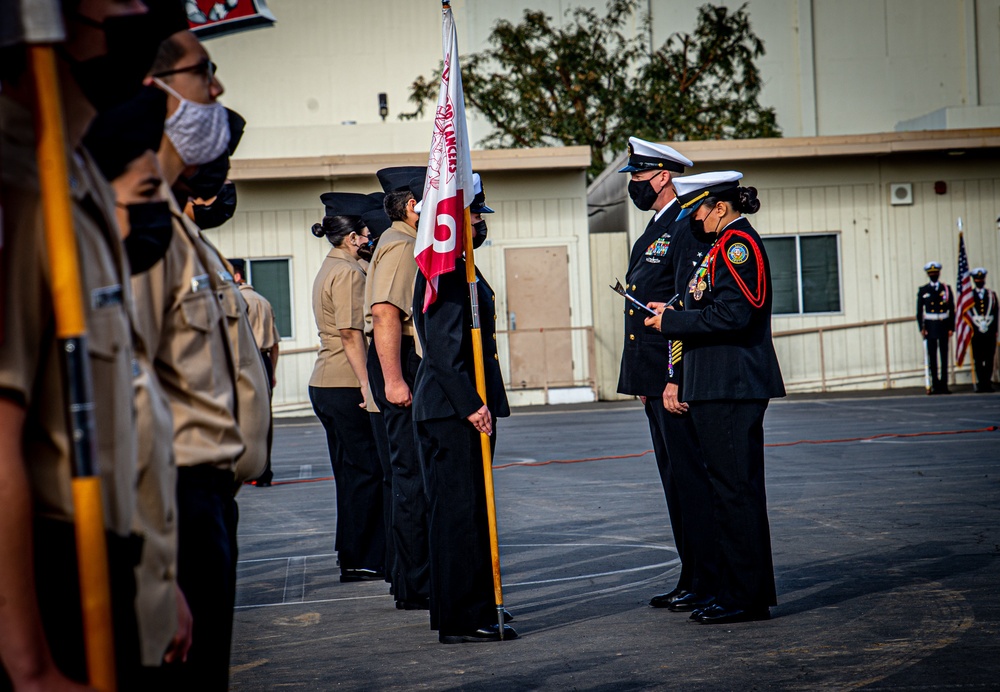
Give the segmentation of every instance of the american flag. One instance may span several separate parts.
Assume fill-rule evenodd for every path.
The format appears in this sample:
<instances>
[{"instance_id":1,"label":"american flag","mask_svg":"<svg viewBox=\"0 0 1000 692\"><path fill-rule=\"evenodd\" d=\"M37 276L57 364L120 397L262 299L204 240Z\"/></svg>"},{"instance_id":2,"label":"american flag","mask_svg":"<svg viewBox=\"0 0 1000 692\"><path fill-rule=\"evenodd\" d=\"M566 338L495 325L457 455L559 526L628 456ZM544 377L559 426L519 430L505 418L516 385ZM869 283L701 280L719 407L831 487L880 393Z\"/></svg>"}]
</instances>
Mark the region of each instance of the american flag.
<instances>
[{"instance_id":1,"label":"american flag","mask_svg":"<svg viewBox=\"0 0 1000 692\"><path fill-rule=\"evenodd\" d=\"M956 309L956 325L955 329L956 347L956 362L958 366L962 366L972 335L972 324L966 313L972 308L972 282L969 270L969 266L963 234L959 233L958 269L956 283L958 294Z\"/></svg>"}]
</instances>

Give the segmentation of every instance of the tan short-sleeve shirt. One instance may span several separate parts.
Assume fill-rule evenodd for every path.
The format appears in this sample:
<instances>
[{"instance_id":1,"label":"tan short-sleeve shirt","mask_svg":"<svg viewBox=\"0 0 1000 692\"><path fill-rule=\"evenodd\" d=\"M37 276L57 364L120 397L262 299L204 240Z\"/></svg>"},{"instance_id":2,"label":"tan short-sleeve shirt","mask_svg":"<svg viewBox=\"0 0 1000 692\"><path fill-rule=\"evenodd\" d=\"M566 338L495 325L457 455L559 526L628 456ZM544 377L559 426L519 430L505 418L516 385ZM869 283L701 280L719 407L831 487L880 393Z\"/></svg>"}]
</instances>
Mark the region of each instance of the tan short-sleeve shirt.
<instances>
[{"instance_id":1,"label":"tan short-sleeve shirt","mask_svg":"<svg viewBox=\"0 0 1000 692\"><path fill-rule=\"evenodd\" d=\"M51 518L70 521L73 516L70 449L65 419L65 401L52 304L52 286L34 148L34 130L30 112L6 97L0 96L0 207L3 211L3 339L0 345L0 391L27 407L21 448L32 490L34 513ZM97 459L102 485L106 527L121 536L131 531L135 503L136 441L133 412L132 359L129 305L131 297L118 229L114 217L114 197L90 158L80 150L70 156L69 167L73 214L92 379Z\"/></svg>"},{"instance_id":2,"label":"tan short-sleeve shirt","mask_svg":"<svg viewBox=\"0 0 1000 692\"><path fill-rule=\"evenodd\" d=\"M389 303L400 309L403 314L402 333L409 336L415 335L411 317L413 298L413 288L417 267L414 255L417 230L402 222L397 221L381 235L369 268L365 299L365 334L372 334L372 305L380 303Z\"/></svg>"},{"instance_id":3,"label":"tan short-sleeve shirt","mask_svg":"<svg viewBox=\"0 0 1000 692\"><path fill-rule=\"evenodd\" d=\"M272 306L266 298L254 290L252 286L248 284L239 285L240 293L248 305L248 317L254 338L260 351L269 352L273 346L280 342L281 337L276 325L275 314Z\"/></svg>"},{"instance_id":4,"label":"tan short-sleeve shirt","mask_svg":"<svg viewBox=\"0 0 1000 692\"><path fill-rule=\"evenodd\" d=\"M366 275L360 263L348 251L332 247L314 281L313 290L313 310L320 340L320 348L309 385L315 387L360 387L360 383L349 363L340 334L341 329L364 330L364 302Z\"/></svg>"},{"instance_id":5,"label":"tan short-sleeve shirt","mask_svg":"<svg viewBox=\"0 0 1000 692\"><path fill-rule=\"evenodd\" d=\"M132 277L136 306L137 331L154 356L156 374L170 403L174 426L173 436L175 459L178 466L209 464L225 470L233 470L235 459L244 452L243 437L236 423L236 404L235 379L224 316L210 278L208 269L201 260L194 245L197 237L188 231L167 189L174 217L174 233L165 257L146 272Z\"/></svg>"}]
</instances>

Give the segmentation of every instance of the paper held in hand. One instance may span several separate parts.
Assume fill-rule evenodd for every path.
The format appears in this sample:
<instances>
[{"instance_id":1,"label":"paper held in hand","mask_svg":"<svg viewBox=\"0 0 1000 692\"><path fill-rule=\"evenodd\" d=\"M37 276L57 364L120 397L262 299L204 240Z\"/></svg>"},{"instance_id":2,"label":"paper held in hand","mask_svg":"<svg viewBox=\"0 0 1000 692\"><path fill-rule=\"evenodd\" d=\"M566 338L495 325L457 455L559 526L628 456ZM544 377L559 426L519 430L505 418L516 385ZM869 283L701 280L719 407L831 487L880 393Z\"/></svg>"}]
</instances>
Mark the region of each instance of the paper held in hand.
<instances>
[{"instance_id":1,"label":"paper held in hand","mask_svg":"<svg viewBox=\"0 0 1000 692\"><path fill-rule=\"evenodd\" d=\"M628 293L626 289L616 277L616 282L614 286L609 285L610 288L625 298L637 307L652 315L658 314L652 309L647 306Z\"/></svg>"}]
</instances>

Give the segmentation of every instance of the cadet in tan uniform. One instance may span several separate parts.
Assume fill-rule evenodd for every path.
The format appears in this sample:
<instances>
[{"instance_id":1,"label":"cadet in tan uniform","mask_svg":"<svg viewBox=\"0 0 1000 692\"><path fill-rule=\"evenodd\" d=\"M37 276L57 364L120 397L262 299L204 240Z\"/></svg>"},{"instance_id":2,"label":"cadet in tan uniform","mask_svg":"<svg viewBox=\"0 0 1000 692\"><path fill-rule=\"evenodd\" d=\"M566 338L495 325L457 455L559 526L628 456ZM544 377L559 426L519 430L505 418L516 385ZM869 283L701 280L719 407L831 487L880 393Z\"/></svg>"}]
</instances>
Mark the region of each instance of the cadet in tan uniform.
<instances>
[{"instance_id":1,"label":"cadet in tan uniform","mask_svg":"<svg viewBox=\"0 0 1000 692\"><path fill-rule=\"evenodd\" d=\"M360 215L372 209L375 202L365 195L349 193L326 193L321 198L327 210L323 221L312 227L315 236L327 239L332 246L313 284L313 309L321 344L309 386L310 400L326 431L330 456L336 479L337 507L337 546L343 582L383 579L385 575L385 531L382 508L382 473L369 416L364 412L368 383L364 321L365 272L360 260L367 247L367 231Z\"/></svg>"},{"instance_id":2,"label":"cadet in tan uniform","mask_svg":"<svg viewBox=\"0 0 1000 692\"><path fill-rule=\"evenodd\" d=\"M420 361L411 314L416 265L414 255L418 218L414 209L422 193L426 169L421 167L398 167L379 170L377 175L386 195L384 202L385 211L394 224L381 235L369 268L365 297L365 329L372 337L368 360L369 382L374 400L383 415L387 433L392 479L392 526L395 555L391 578L398 609L427 609L429 602L429 576L427 518L427 499L415 444L411 405L414 380Z\"/></svg>"},{"instance_id":3,"label":"cadet in tan uniform","mask_svg":"<svg viewBox=\"0 0 1000 692\"><path fill-rule=\"evenodd\" d=\"M173 423L168 401L155 375L147 347L139 336L133 333L135 359L133 368L138 440L138 497L133 530L143 538L141 560L136 569L136 604L144 678L141 686L156 688L163 678L160 664L185 658L191 642L191 615L177 582L176 470L172 447L161 442L172 437ZM166 111L166 94L154 87L145 87L137 98L97 117L88 131L83 143L114 190L117 216L132 274L142 273L162 259L171 239L173 218L163 193L162 174L155 153L161 142Z\"/></svg>"},{"instance_id":4,"label":"cadet in tan uniform","mask_svg":"<svg viewBox=\"0 0 1000 692\"><path fill-rule=\"evenodd\" d=\"M0 556L0 690L9 687L55 690L84 689L69 679L86 680L73 523L70 454L61 371L54 331L52 284L44 235L29 85L22 46L5 50L0 66L0 207L3 211L4 244L0 250L0 440ZM141 17L147 8L137 1L91 0L84 4L64 3L67 40L57 53L70 179L70 189L93 384L97 460L101 477L108 542L119 685L127 688L138 660L134 599L137 541L131 537L136 477L129 308L131 297L110 189L79 143L95 112L129 96L140 86L127 69L142 64L142 57L106 37L114 31L152 39Z\"/></svg>"},{"instance_id":5,"label":"cadet in tan uniform","mask_svg":"<svg viewBox=\"0 0 1000 692\"><path fill-rule=\"evenodd\" d=\"M174 688L223 689L227 687L235 589L237 509L233 492L242 475L251 477L262 470L269 417L264 370L246 318L246 304L239 295L225 261L171 200L175 231L165 258L148 271L133 278L140 334L155 355L156 373L169 399L174 421L173 447L178 470L178 579L194 618L193 644L186 663L177 670ZM152 69L154 83L168 94L168 117L158 157L168 187L184 172L219 157L230 141L226 112L216 100L223 91L207 54L192 33L185 31L172 35L162 46Z\"/></svg>"},{"instance_id":6,"label":"cadet in tan uniform","mask_svg":"<svg viewBox=\"0 0 1000 692\"><path fill-rule=\"evenodd\" d=\"M276 325L274 310L269 301L245 281L245 261L241 259L229 259L229 263L233 268L233 276L248 307L247 314L255 342L260 351L269 388L269 404L273 397L273 391L276 384L276 367L279 355L279 344L281 337ZM271 455L273 436L273 419L267 434L267 453L264 471L251 484L260 487L269 487L273 479L273 472L271 468ZM199 217L205 221L206 217L197 211L207 205L197 204L192 207L196 221ZM214 205L222 203L221 194L208 204ZM233 184L228 181L223 189ZM218 219L210 219L209 223L213 223ZM232 199L235 204L235 192Z\"/></svg>"},{"instance_id":7,"label":"cadet in tan uniform","mask_svg":"<svg viewBox=\"0 0 1000 692\"><path fill-rule=\"evenodd\" d=\"M366 407L368 411L382 472L382 503L386 550L384 564L386 568L385 582L392 583L392 566L395 561L395 551L393 543L392 520L392 475L387 430L382 412L376 405L369 386L366 397ZM360 259L359 262L367 273L369 269L369 261L372 257L382 234L392 225L392 221L385 213L383 204L385 192L378 192L367 195L378 203L378 208L362 215L362 219L368 231L368 243L365 249L368 259ZM370 325L365 325L366 339L370 339Z\"/></svg>"}]
</instances>

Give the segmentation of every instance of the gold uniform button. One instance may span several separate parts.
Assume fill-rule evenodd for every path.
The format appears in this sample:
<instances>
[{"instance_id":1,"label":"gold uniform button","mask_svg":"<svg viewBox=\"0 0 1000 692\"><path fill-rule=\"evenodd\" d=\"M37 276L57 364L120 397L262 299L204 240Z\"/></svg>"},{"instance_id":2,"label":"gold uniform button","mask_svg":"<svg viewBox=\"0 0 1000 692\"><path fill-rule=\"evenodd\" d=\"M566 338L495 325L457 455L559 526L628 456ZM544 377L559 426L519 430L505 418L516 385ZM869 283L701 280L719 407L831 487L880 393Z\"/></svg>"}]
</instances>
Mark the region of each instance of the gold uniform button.
<instances>
[{"instance_id":1,"label":"gold uniform button","mask_svg":"<svg viewBox=\"0 0 1000 692\"><path fill-rule=\"evenodd\" d=\"M499 360L498 355L499 354L494 354L494 359L498 361Z\"/></svg>"},{"instance_id":2,"label":"gold uniform button","mask_svg":"<svg viewBox=\"0 0 1000 692\"><path fill-rule=\"evenodd\" d=\"M635 338L634 334L630 334L629 337L630 340L633 341L635 340Z\"/></svg>"},{"instance_id":3,"label":"gold uniform button","mask_svg":"<svg viewBox=\"0 0 1000 692\"><path fill-rule=\"evenodd\" d=\"M632 309L630 309L628 313L631 316L635 315L634 314L634 310Z\"/></svg>"},{"instance_id":4,"label":"gold uniform button","mask_svg":"<svg viewBox=\"0 0 1000 692\"><path fill-rule=\"evenodd\" d=\"M637 286L633 284L631 290L635 291L636 289L637 291Z\"/></svg>"}]
</instances>

